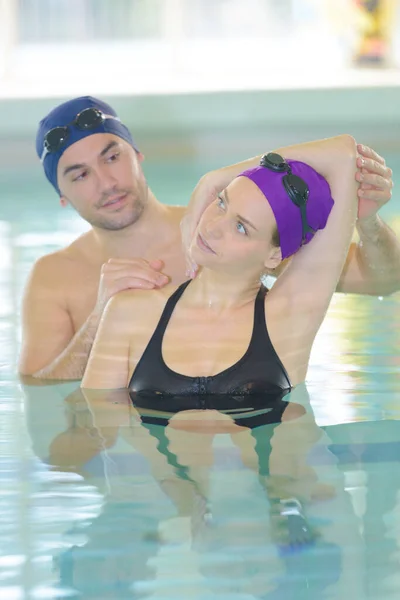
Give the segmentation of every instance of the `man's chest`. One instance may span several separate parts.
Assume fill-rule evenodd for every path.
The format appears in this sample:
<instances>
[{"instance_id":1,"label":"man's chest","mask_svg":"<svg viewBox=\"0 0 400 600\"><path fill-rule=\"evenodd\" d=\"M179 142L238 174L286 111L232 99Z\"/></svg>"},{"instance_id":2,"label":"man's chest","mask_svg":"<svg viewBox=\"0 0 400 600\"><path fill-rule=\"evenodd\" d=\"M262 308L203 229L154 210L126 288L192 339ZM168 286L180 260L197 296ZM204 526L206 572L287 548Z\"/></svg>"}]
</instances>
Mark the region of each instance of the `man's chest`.
<instances>
[{"instance_id":1,"label":"man's chest","mask_svg":"<svg viewBox=\"0 0 400 600\"><path fill-rule=\"evenodd\" d=\"M100 280L100 269L96 269L83 272L71 279L68 283L67 301L68 309L73 325L75 333L82 327L95 307L97 299Z\"/></svg>"}]
</instances>

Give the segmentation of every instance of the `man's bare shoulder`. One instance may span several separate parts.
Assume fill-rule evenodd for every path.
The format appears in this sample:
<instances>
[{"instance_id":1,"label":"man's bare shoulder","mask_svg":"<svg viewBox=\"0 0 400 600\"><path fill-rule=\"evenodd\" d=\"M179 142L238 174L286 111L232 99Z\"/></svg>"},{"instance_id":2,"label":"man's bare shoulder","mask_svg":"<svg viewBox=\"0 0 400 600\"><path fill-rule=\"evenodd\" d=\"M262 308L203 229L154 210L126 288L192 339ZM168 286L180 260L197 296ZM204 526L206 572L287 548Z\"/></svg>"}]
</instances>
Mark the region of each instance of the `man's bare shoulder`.
<instances>
[{"instance_id":1,"label":"man's bare shoulder","mask_svg":"<svg viewBox=\"0 0 400 600\"><path fill-rule=\"evenodd\" d=\"M179 229L180 229L180 225L182 220L186 213L187 207L185 206L172 205L168 205L166 208L170 221L173 225Z\"/></svg>"},{"instance_id":2,"label":"man's bare shoulder","mask_svg":"<svg viewBox=\"0 0 400 600\"><path fill-rule=\"evenodd\" d=\"M67 277L71 277L77 270L81 271L84 264L88 246L90 242L89 234L87 232L72 242L69 246L40 257L34 264L31 274L31 282L46 284L51 283L52 287L61 280L65 280Z\"/></svg>"},{"instance_id":3,"label":"man's bare shoulder","mask_svg":"<svg viewBox=\"0 0 400 600\"><path fill-rule=\"evenodd\" d=\"M186 206L178 205L170 205L168 208L171 215L172 215L178 219L183 217L185 213L187 208Z\"/></svg>"}]
</instances>

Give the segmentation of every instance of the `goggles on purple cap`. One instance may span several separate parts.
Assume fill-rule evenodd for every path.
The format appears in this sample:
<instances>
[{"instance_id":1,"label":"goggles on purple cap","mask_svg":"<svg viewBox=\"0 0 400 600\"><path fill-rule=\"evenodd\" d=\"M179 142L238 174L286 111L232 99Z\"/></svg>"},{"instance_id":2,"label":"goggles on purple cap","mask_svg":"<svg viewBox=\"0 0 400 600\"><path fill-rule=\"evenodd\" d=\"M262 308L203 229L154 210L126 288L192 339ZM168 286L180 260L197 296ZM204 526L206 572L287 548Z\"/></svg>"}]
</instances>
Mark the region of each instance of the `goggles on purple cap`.
<instances>
[{"instance_id":1,"label":"goggles on purple cap","mask_svg":"<svg viewBox=\"0 0 400 600\"><path fill-rule=\"evenodd\" d=\"M317 231L310 227L307 220L306 207L309 195L309 188L306 182L300 177L293 174L290 166L283 157L275 153L269 153L261 157L260 165L269 169L275 172L281 173L286 172L287 174L282 179L283 185L290 199L300 210L302 225L302 245L306 240L307 233L315 234Z\"/></svg>"},{"instance_id":2,"label":"goggles on purple cap","mask_svg":"<svg viewBox=\"0 0 400 600\"><path fill-rule=\"evenodd\" d=\"M310 166L303 162L294 160L286 160L276 153L270 153L263 156L258 166L247 170L239 175L249 178L262 192L269 203L275 218L280 240L280 246L283 260L292 255L302 246L310 242L317 231L325 227L334 203L329 185L325 178Z\"/></svg>"},{"instance_id":3,"label":"goggles on purple cap","mask_svg":"<svg viewBox=\"0 0 400 600\"><path fill-rule=\"evenodd\" d=\"M40 159L42 163L48 154L58 152L67 141L70 134L70 127L73 126L83 131L88 131L96 128L103 124L106 119L112 119L120 121L118 117L106 114L94 107L89 107L78 113L72 122L64 126L59 126L51 129L44 135L44 148Z\"/></svg>"}]
</instances>

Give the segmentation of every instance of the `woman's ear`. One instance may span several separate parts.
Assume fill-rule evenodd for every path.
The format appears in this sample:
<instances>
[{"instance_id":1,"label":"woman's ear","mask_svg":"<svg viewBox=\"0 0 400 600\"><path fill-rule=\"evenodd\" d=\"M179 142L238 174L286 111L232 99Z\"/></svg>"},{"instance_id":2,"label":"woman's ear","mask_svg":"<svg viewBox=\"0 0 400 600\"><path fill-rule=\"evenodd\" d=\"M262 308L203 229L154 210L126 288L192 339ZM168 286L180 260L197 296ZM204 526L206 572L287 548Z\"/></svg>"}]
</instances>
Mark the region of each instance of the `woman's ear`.
<instances>
[{"instance_id":1,"label":"woman's ear","mask_svg":"<svg viewBox=\"0 0 400 600\"><path fill-rule=\"evenodd\" d=\"M272 248L270 253L268 257L264 262L264 265L267 270L273 270L277 268L280 264L282 261L282 257L281 248L279 247L274 247L276 248Z\"/></svg>"},{"instance_id":2,"label":"woman's ear","mask_svg":"<svg viewBox=\"0 0 400 600\"><path fill-rule=\"evenodd\" d=\"M68 201L67 200L64 196L60 196L60 204L62 207L66 207L68 205Z\"/></svg>"}]
</instances>

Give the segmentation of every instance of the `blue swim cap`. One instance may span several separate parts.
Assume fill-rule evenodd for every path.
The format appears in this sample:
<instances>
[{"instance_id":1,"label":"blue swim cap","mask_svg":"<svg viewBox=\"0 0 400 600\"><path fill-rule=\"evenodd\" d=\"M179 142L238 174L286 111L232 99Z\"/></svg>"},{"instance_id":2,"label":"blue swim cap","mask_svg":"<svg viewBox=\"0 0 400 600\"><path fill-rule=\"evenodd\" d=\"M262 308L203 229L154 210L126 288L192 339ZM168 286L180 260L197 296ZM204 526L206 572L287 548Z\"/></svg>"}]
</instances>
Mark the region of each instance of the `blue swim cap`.
<instances>
[{"instance_id":1,"label":"blue swim cap","mask_svg":"<svg viewBox=\"0 0 400 600\"><path fill-rule=\"evenodd\" d=\"M73 99L61 104L53 109L48 115L41 120L39 126L36 138L36 151L39 158L42 158L44 151L44 139L47 132L56 127L65 126L69 125L69 135L65 142L58 151L48 153L44 156L43 165L46 177L61 196L57 181L57 169L58 163L62 155L67 148L76 142L90 135L101 133L110 133L120 137L130 144L138 153L139 151L127 127L121 123L112 107L106 103L93 97L86 96ZM88 108L96 108L104 114L114 118L106 118L104 122L95 128L84 131L70 124L80 112Z\"/></svg>"}]
</instances>

